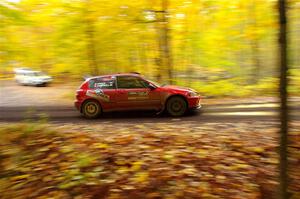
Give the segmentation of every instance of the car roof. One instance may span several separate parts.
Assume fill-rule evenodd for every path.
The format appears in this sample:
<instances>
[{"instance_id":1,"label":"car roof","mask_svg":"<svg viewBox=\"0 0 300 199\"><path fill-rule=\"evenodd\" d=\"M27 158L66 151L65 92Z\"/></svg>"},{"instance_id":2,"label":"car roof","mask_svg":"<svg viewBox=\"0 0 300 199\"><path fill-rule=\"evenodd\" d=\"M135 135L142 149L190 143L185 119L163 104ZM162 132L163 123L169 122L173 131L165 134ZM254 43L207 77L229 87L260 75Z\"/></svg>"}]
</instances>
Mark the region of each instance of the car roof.
<instances>
[{"instance_id":1,"label":"car roof","mask_svg":"<svg viewBox=\"0 0 300 199\"><path fill-rule=\"evenodd\" d=\"M87 80L88 80L96 78L110 77L115 76L115 77L118 76L133 76L140 77L142 76L138 73L134 72L130 73L118 73L105 75L97 76L93 76L88 78Z\"/></svg>"},{"instance_id":2,"label":"car roof","mask_svg":"<svg viewBox=\"0 0 300 199\"><path fill-rule=\"evenodd\" d=\"M16 73L25 73L23 74L27 73L25 74L30 73L38 73L42 71L39 71L33 70L26 68L15 68L14 71Z\"/></svg>"}]
</instances>

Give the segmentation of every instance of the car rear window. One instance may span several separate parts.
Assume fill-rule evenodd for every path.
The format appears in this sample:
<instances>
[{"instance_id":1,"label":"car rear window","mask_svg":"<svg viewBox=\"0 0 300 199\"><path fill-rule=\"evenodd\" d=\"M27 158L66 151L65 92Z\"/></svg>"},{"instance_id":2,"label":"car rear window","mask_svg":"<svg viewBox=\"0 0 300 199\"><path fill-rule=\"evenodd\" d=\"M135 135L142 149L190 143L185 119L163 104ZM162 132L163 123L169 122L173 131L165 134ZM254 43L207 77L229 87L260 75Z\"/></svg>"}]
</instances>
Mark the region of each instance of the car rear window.
<instances>
[{"instance_id":1,"label":"car rear window","mask_svg":"<svg viewBox=\"0 0 300 199\"><path fill-rule=\"evenodd\" d=\"M98 88L101 89L115 89L115 79L111 77L103 77L101 78L95 78L90 80L89 83L89 88L94 89Z\"/></svg>"}]
</instances>

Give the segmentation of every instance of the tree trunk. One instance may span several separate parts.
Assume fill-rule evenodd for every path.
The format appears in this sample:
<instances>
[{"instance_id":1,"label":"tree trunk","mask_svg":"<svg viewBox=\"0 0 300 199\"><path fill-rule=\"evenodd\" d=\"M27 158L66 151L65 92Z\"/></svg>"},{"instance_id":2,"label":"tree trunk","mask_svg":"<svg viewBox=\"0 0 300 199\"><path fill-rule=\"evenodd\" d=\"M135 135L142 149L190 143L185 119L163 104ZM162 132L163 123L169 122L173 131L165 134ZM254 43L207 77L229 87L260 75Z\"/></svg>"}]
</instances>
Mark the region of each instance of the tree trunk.
<instances>
[{"instance_id":1,"label":"tree trunk","mask_svg":"<svg viewBox=\"0 0 300 199\"><path fill-rule=\"evenodd\" d=\"M287 171L288 163L287 159L288 131L288 114L287 97L288 99L287 87L288 83L287 76L288 65L287 60L287 39L286 32L287 28L286 7L286 0L278 0L279 16L279 26L280 24L279 39L280 71L280 85L279 87L281 108L280 109L280 121L281 125L280 138L280 165L279 163L280 174L279 178L280 184L280 199L288 199L288 190L287 192L288 184L288 176Z\"/></svg>"},{"instance_id":2,"label":"tree trunk","mask_svg":"<svg viewBox=\"0 0 300 199\"><path fill-rule=\"evenodd\" d=\"M98 70L97 58L96 53L95 42L94 33L94 29L93 22L89 20L88 20L86 25L87 27L86 31L87 43L87 54L90 67L91 73L94 75L98 75L99 71Z\"/></svg>"},{"instance_id":3,"label":"tree trunk","mask_svg":"<svg viewBox=\"0 0 300 199\"><path fill-rule=\"evenodd\" d=\"M260 53L259 50L259 43L257 39L253 40L255 41L251 41L251 46L253 66L251 67L253 67L252 78L251 76L252 80L251 83L255 84L256 83L257 83L260 77L260 72L261 66L259 54Z\"/></svg>"},{"instance_id":4,"label":"tree trunk","mask_svg":"<svg viewBox=\"0 0 300 199\"><path fill-rule=\"evenodd\" d=\"M95 43L95 35L94 20L91 16L91 14L90 7L93 5L90 5L90 1L88 0L86 0L85 10L84 15L85 21L84 19L85 26L85 30L87 45L87 56L91 73L93 74L91 75L98 75L99 73L98 69L97 56L96 48Z\"/></svg>"},{"instance_id":5,"label":"tree trunk","mask_svg":"<svg viewBox=\"0 0 300 199\"><path fill-rule=\"evenodd\" d=\"M173 67L170 43L170 35L169 22L167 16L168 12L169 0L162 0L162 4L163 16L162 20L163 26L163 40L165 64L164 64L167 68L168 77L168 81L171 85L173 82Z\"/></svg>"},{"instance_id":6,"label":"tree trunk","mask_svg":"<svg viewBox=\"0 0 300 199\"><path fill-rule=\"evenodd\" d=\"M170 36L169 21L167 17L168 12L169 0L161 0L161 5L162 9L163 10L156 12L161 14L158 27L158 37L159 49L160 57L157 61L157 65L161 67L157 72L160 73L164 73L162 74L167 76L166 77L167 81L171 84L173 83L173 67L170 43ZM161 78L161 74L156 74L159 79Z\"/></svg>"},{"instance_id":7,"label":"tree trunk","mask_svg":"<svg viewBox=\"0 0 300 199\"><path fill-rule=\"evenodd\" d=\"M164 72L162 68L163 66L163 51L161 35L162 35L161 33L161 29L160 24L157 23L155 27L156 27L157 35L157 39L158 47L159 51L156 59L155 60L155 65L157 66L156 75L156 79L159 83L162 79L162 73Z\"/></svg>"},{"instance_id":8,"label":"tree trunk","mask_svg":"<svg viewBox=\"0 0 300 199\"><path fill-rule=\"evenodd\" d=\"M256 1L254 1L252 0L250 5L249 12L249 16L251 25L253 28L252 32L253 36L253 37L250 42L250 46L252 59L252 73L250 79L250 83L254 84L258 82L260 75L260 70L261 66L260 59L260 48L259 50L260 45L259 34L257 31L258 27L259 28L257 24L257 18L256 14L257 12Z\"/></svg>"}]
</instances>

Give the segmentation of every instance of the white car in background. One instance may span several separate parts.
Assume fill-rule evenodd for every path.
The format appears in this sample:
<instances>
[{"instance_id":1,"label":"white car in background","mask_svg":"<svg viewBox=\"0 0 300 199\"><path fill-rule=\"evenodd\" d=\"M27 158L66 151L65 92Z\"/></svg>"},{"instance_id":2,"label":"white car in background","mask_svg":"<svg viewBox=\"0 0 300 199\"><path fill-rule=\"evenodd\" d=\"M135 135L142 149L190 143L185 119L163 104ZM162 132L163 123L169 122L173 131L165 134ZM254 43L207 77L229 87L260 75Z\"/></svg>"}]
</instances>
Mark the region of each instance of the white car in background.
<instances>
[{"instance_id":1,"label":"white car in background","mask_svg":"<svg viewBox=\"0 0 300 199\"><path fill-rule=\"evenodd\" d=\"M16 82L22 85L42 86L45 86L52 81L52 77L51 77L40 71L35 71L30 69L24 68L17 68L15 69L14 70L15 74L15 78Z\"/></svg>"}]
</instances>

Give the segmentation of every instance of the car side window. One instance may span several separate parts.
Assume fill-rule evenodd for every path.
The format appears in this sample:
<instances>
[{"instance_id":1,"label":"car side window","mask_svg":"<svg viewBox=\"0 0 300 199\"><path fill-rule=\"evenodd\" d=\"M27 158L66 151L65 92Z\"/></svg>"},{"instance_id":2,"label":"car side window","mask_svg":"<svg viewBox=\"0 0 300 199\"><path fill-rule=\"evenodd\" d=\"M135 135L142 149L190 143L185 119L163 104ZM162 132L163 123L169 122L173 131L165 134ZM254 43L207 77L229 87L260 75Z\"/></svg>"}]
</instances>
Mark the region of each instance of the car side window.
<instances>
[{"instance_id":1,"label":"car side window","mask_svg":"<svg viewBox=\"0 0 300 199\"><path fill-rule=\"evenodd\" d=\"M113 78L94 78L96 79L91 79L89 82L89 88L94 89L115 89L115 79Z\"/></svg>"},{"instance_id":2,"label":"car side window","mask_svg":"<svg viewBox=\"0 0 300 199\"><path fill-rule=\"evenodd\" d=\"M125 89L142 88L146 88L147 86L147 82L137 77L127 76L120 76L118 77L117 78L117 84L118 88Z\"/></svg>"}]
</instances>

